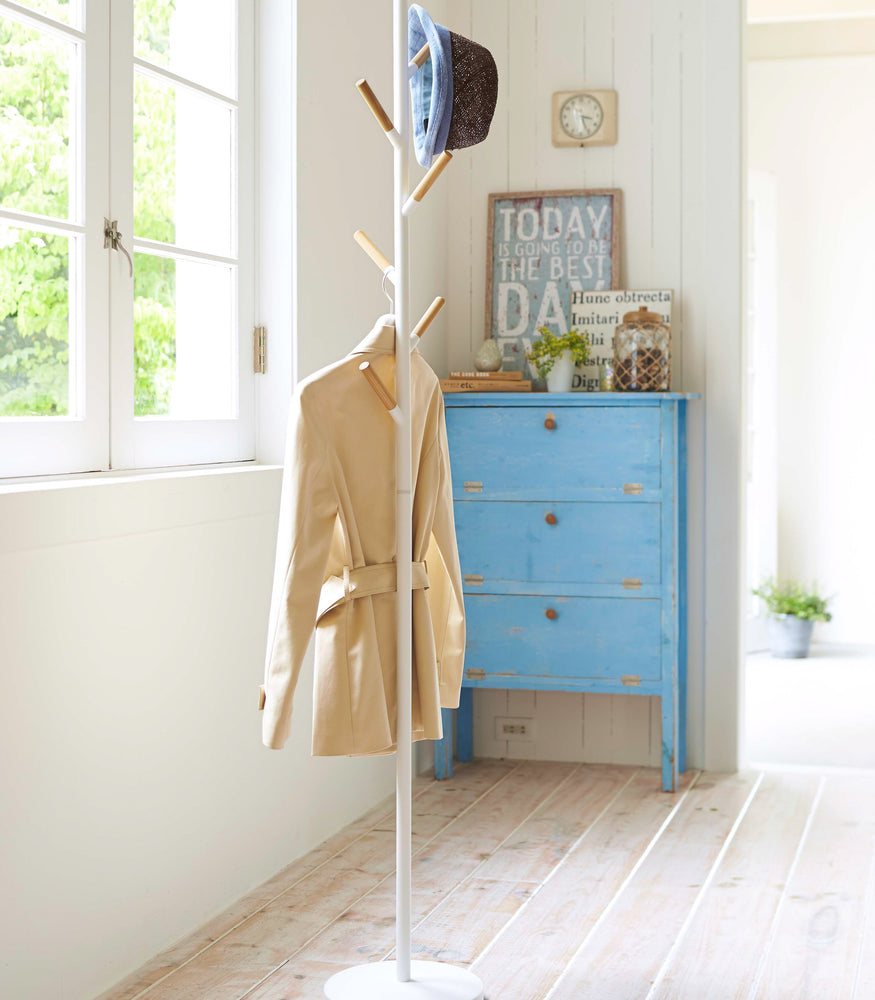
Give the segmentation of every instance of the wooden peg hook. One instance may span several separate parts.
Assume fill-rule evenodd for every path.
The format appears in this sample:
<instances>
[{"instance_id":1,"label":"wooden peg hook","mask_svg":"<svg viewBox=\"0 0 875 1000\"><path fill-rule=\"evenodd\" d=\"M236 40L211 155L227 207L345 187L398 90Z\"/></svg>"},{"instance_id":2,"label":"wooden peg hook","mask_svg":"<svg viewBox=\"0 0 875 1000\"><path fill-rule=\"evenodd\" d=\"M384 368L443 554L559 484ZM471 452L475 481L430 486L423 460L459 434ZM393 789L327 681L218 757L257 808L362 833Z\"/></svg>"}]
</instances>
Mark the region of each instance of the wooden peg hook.
<instances>
[{"instance_id":1,"label":"wooden peg hook","mask_svg":"<svg viewBox=\"0 0 875 1000\"><path fill-rule=\"evenodd\" d=\"M452 153L445 150L438 157L421 180L403 206L403 211L406 215L415 203L420 202L452 159Z\"/></svg>"},{"instance_id":2,"label":"wooden peg hook","mask_svg":"<svg viewBox=\"0 0 875 1000\"><path fill-rule=\"evenodd\" d=\"M374 115L378 123L384 132L388 133L394 130L393 122L374 93L367 81L364 77L356 82L356 87Z\"/></svg>"},{"instance_id":3,"label":"wooden peg hook","mask_svg":"<svg viewBox=\"0 0 875 1000\"><path fill-rule=\"evenodd\" d=\"M369 362L365 361L359 365L359 370L365 377L380 401L388 411L392 411L396 406L396 402L386 387Z\"/></svg>"},{"instance_id":4,"label":"wooden peg hook","mask_svg":"<svg viewBox=\"0 0 875 1000\"><path fill-rule=\"evenodd\" d=\"M390 261L389 261L362 230L357 230L354 234L354 238L357 243L384 274L388 274L394 272L394 268Z\"/></svg>"},{"instance_id":5,"label":"wooden peg hook","mask_svg":"<svg viewBox=\"0 0 875 1000\"><path fill-rule=\"evenodd\" d=\"M428 58L430 53L429 45L427 42L414 56L410 62L420 69Z\"/></svg>"},{"instance_id":6,"label":"wooden peg hook","mask_svg":"<svg viewBox=\"0 0 875 1000\"><path fill-rule=\"evenodd\" d=\"M414 328L410 337L418 339L422 337L427 329L445 304L445 299L439 295L434 300Z\"/></svg>"}]
</instances>

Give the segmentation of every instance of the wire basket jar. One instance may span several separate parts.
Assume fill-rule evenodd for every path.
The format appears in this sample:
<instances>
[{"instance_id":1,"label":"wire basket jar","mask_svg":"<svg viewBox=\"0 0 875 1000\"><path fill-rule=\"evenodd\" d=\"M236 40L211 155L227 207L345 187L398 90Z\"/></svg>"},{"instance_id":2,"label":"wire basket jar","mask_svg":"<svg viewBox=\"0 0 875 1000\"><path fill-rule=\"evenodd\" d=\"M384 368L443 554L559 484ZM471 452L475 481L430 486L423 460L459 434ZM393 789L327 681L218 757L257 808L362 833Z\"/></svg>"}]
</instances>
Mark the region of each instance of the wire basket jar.
<instances>
[{"instance_id":1,"label":"wire basket jar","mask_svg":"<svg viewBox=\"0 0 875 1000\"><path fill-rule=\"evenodd\" d=\"M622 324L616 327L614 338L614 388L618 391L668 391L670 386L671 365L670 354L670 329L659 314L648 311L645 306L624 315Z\"/></svg>"}]
</instances>

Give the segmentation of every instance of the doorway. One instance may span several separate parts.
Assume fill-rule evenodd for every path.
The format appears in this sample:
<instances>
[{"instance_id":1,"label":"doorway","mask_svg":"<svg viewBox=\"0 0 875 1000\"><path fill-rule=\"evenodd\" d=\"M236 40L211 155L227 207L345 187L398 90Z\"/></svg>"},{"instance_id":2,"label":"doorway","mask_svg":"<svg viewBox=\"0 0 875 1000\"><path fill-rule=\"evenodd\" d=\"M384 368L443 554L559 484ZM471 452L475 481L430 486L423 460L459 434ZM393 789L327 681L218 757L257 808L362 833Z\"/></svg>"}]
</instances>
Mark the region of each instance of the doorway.
<instances>
[{"instance_id":1,"label":"doorway","mask_svg":"<svg viewBox=\"0 0 875 1000\"><path fill-rule=\"evenodd\" d=\"M875 487L875 447L871 442L875 386L868 386L873 364L875 245L875 135L875 3L856 0L749 0L747 86L747 266L745 463L746 483L745 747L749 761L772 764L875 768L875 614L872 609L875 520L870 509ZM773 657L762 601L749 593L769 579L796 583L827 598L831 621L816 623L809 655L801 659Z\"/></svg>"}]
</instances>

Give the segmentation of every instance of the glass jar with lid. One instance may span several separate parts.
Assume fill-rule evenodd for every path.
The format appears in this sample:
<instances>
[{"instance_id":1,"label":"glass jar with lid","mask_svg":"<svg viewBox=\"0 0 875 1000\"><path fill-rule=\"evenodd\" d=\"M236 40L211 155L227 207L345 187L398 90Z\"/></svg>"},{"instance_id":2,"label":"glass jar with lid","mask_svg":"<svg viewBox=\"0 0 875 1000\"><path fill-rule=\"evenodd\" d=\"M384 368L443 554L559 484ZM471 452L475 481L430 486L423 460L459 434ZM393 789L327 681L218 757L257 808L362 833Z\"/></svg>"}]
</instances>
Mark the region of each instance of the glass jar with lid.
<instances>
[{"instance_id":1,"label":"glass jar with lid","mask_svg":"<svg viewBox=\"0 0 875 1000\"><path fill-rule=\"evenodd\" d=\"M619 391L670 391L670 328L658 313L650 312L643 306L638 310L624 314L622 324L616 327L614 338L614 388Z\"/></svg>"}]
</instances>

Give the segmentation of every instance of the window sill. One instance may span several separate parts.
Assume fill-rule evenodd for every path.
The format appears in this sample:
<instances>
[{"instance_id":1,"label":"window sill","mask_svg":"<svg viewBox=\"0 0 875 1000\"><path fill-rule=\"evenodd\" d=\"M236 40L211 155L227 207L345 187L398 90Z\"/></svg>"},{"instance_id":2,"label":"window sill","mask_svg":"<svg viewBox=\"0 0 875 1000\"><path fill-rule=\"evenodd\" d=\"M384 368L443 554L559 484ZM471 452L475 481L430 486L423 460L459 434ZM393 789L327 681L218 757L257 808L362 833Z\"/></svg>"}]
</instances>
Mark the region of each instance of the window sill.
<instances>
[{"instance_id":1,"label":"window sill","mask_svg":"<svg viewBox=\"0 0 875 1000\"><path fill-rule=\"evenodd\" d=\"M110 470L58 475L0 479L0 495L69 489L95 485L146 482L161 480L186 479L194 477L218 477L230 475L247 475L282 470L282 465L263 464L253 461L242 462L132 470Z\"/></svg>"},{"instance_id":2,"label":"window sill","mask_svg":"<svg viewBox=\"0 0 875 1000\"><path fill-rule=\"evenodd\" d=\"M274 539L281 492L282 466L245 462L220 466L93 473L87 475L48 477L43 482L8 483L0 486L0 554L129 537L171 530L198 528L208 524L226 524L261 521L264 540Z\"/></svg>"}]
</instances>

